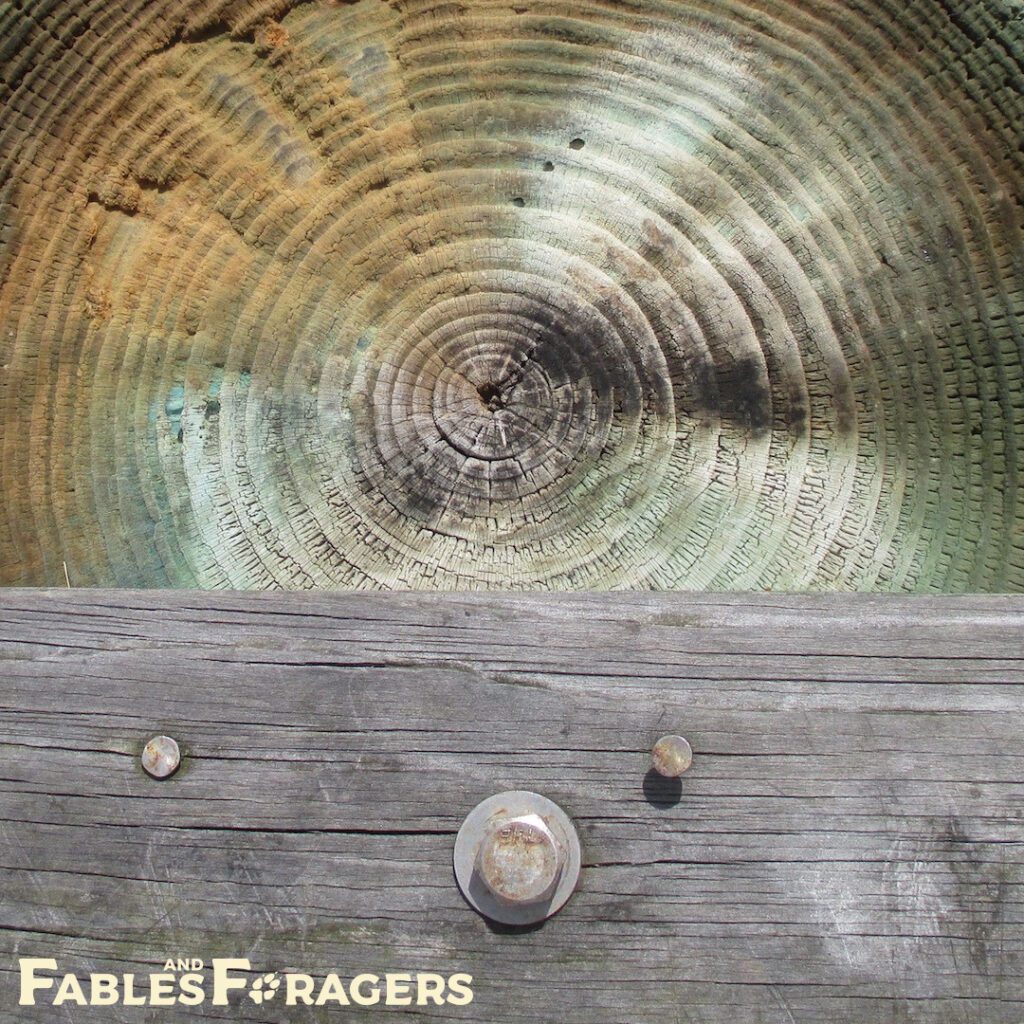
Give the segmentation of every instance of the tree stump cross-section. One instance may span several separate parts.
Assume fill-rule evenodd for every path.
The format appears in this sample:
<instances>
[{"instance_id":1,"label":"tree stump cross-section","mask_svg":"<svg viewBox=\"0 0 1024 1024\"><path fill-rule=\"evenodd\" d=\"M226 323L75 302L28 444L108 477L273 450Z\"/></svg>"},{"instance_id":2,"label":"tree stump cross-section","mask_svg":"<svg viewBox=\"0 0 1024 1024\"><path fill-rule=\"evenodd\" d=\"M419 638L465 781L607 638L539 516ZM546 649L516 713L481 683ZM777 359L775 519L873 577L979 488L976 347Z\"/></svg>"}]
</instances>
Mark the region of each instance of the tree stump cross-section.
<instances>
[{"instance_id":1,"label":"tree stump cross-section","mask_svg":"<svg viewBox=\"0 0 1024 1024\"><path fill-rule=\"evenodd\" d=\"M1024 496L1019 465L1024 433L1024 25L1015 0L17 0L0 3L0 584L232 589L1024 591Z\"/></svg>"}]
</instances>

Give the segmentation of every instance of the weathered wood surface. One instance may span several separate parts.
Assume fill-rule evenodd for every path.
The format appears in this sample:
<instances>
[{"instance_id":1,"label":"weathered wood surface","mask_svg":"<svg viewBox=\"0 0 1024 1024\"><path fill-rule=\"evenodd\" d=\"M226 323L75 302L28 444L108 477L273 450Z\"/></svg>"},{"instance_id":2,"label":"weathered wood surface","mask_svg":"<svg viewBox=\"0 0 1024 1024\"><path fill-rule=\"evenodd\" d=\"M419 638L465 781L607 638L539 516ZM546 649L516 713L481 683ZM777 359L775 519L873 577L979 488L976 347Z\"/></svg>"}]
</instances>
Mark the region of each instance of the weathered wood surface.
<instances>
[{"instance_id":1,"label":"weathered wood surface","mask_svg":"<svg viewBox=\"0 0 1024 1024\"><path fill-rule=\"evenodd\" d=\"M16 1004L17 957L56 956L64 969L149 972L170 956L247 956L256 970L471 972L477 999L467 1008L406 1009L408 1017L489 1022L919 1022L1017 1024L1024 1019L1021 712L1024 707L1024 600L1012 598L585 596L331 596L10 591L0 594L2 769L0 773L0 1020L52 1019ZM457 826L478 800L506 788L535 788L561 803L577 821L585 853L580 889L561 914L532 932L494 930L466 907L452 879L451 852ZM261 1008L248 1001L225 1010L49 1009L58 1020L351 1020L374 1011ZM677 796L644 782L652 740L675 729L691 738L696 759ZM143 776L137 760L143 740L158 730L178 737L186 756L179 775L161 784Z\"/></svg>"},{"instance_id":2,"label":"weathered wood surface","mask_svg":"<svg viewBox=\"0 0 1024 1024\"><path fill-rule=\"evenodd\" d=\"M1024 323L1024 22L1018 0L3 0L0 12L0 584L102 586L263 589L812 590L1024 592Z\"/></svg>"}]
</instances>

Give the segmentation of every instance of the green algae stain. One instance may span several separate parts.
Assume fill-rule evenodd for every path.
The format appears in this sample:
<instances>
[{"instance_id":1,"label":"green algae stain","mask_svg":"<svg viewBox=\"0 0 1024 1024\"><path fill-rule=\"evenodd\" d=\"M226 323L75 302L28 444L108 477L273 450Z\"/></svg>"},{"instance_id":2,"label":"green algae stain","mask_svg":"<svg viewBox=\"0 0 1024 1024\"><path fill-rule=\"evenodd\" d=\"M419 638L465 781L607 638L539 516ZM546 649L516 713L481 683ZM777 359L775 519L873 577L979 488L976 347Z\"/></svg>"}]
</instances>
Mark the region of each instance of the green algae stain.
<instances>
[{"instance_id":1,"label":"green algae stain","mask_svg":"<svg viewBox=\"0 0 1024 1024\"><path fill-rule=\"evenodd\" d=\"M185 389L184 384L175 384L171 388L164 406L164 410L167 417L171 434L180 442L183 438L182 425L182 415L184 408Z\"/></svg>"}]
</instances>

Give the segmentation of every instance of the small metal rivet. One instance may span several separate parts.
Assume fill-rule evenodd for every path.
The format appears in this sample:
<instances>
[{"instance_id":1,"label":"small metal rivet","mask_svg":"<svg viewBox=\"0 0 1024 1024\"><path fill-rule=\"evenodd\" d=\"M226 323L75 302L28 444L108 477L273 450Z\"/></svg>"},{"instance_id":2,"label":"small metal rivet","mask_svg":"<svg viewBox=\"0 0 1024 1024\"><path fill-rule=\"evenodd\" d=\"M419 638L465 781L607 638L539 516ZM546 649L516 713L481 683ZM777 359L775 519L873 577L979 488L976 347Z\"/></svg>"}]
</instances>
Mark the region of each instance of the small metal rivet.
<instances>
[{"instance_id":1,"label":"small metal rivet","mask_svg":"<svg viewBox=\"0 0 1024 1024\"><path fill-rule=\"evenodd\" d=\"M652 762L654 770L660 775L670 778L677 778L688 770L692 762L692 750L688 741L683 737L672 735L667 735L658 740L652 751Z\"/></svg>"},{"instance_id":2,"label":"small metal rivet","mask_svg":"<svg viewBox=\"0 0 1024 1024\"><path fill-rule=\"evenodd\" d=\"M492 797L478 805L466 818L456 840L454 856L455 873L462 893L472 907L488 918L505 924L522 925L543 921L561 908L575 889L580 869L580 846L574 827L564 811L545 797L526 791L513 791Z\"/></svg>"},{"instance_id":3,"label":"small metal rivet","mask_svg":"<svg viewBox=\"0 0 1024 1024\"><path fill-rule=\"evenodd\" d=\"M157 779L164 779L173 775L180 765L180 752L177 742L172 738L162 735L152 738L143 749L141 760L144 770L151 776Z\"/></svg>"}]
</instances>

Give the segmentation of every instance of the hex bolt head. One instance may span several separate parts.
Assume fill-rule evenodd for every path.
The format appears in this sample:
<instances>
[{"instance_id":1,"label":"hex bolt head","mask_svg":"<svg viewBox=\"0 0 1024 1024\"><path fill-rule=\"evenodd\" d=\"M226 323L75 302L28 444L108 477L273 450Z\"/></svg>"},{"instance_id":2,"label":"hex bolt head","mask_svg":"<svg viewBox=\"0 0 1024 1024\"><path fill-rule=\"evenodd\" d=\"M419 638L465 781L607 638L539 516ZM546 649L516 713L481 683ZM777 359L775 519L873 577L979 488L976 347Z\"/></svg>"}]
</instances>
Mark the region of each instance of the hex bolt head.
<instances>
[{"instance_id":1,"label":"hex bolt head","mask_svg":"<svg viewBox=\"0 0 1024 1024\"><path fill-rule=\"evenodd\" d=\"M172 738L162 735L153 737L145 746L141 756L141 762L144 769L151 777L162 780L168 778L176 772L180 764L180 751L177 742Z\"/></svg>"},{"instance_id":2,"label":"hex bolt head","mask_svg":"<svg viewBox=\"0 0 1024 1024\"><path fill-rule=\"evenodd\" d=\"M688 741L683 736L669 735L659 739L652 749L652 766L657 773L668 778L677 778L688 770L692 762L692 749Z\"/></svg>"},{"instance_id":3,"label":"hex bolt head","mask_svg":"<svg viewBox=\"0 0 1024 1024\"><path fill-rule=\"evenodd\" d=\"M456 840L454 855L455 874L462 894L474 909L492 920L507 924L522 925L543 921L561 908L574 890L579 876L581 855L578 838L570 820L558 806L539 794L523 791L513 791L492 797L478 805L466 818Z\"/></svg>"},{"instance_id":4,"label":"hex bolt head","mask_svg":"<svg viewBox=\"0 0 1024 1024\"><path fill-rule=\"evenodd\" d=\"M550 895L554 888L563 867L564 855L560 845L545 821L538 814L527 814L506 820L498 819L492 821L478 850L476 870L486 886L496 897L510 904L521 904L539 901Z\"/></svg>"}]
</instances>

